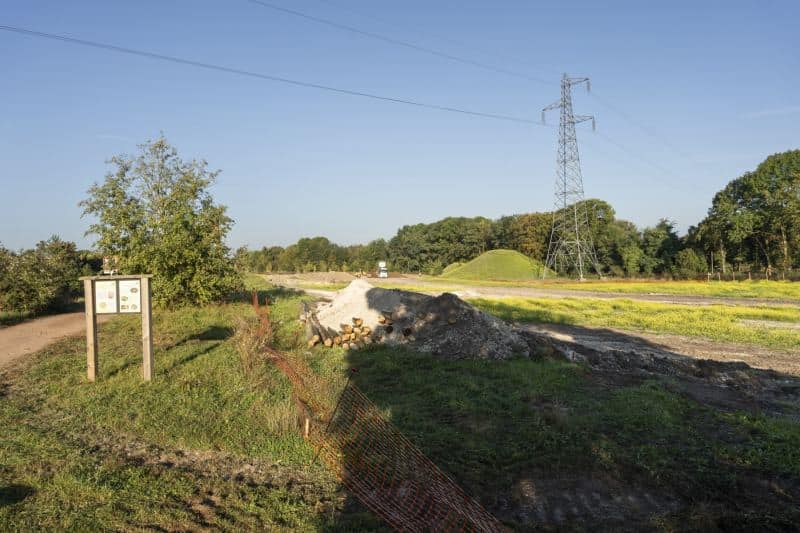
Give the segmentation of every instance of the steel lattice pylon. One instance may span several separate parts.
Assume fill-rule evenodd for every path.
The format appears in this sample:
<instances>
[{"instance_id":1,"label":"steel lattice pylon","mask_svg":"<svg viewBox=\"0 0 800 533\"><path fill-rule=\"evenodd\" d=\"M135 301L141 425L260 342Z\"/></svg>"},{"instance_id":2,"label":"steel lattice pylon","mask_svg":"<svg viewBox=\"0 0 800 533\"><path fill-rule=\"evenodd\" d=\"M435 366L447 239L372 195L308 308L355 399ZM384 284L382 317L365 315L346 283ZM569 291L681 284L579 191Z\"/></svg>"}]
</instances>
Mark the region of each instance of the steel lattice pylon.
<instances>
[{"instance_id":1,"label":"steel lattice pylon","mask_svg":"<svg viewBox=\"0 0 800 533\"><path fill-rule=\"evenodd\" d=\"M555 109L560 109L559 139L555 193L555 204L551 234L543 277L549 268L559 273L575 272L580 280L585 280L584 275L591 267L600 275L599 268L589 228L588 212L584 199L584 192L575 125L578 123L591 120L594 129L596 120L590 115L574 115L572 104L572 87L585 82L588 92L590 85L589 78L571 78L564 74L561 81L561 96L560 100L542 109L542 123L546 112Z\"/></svg>"}]
</instances>

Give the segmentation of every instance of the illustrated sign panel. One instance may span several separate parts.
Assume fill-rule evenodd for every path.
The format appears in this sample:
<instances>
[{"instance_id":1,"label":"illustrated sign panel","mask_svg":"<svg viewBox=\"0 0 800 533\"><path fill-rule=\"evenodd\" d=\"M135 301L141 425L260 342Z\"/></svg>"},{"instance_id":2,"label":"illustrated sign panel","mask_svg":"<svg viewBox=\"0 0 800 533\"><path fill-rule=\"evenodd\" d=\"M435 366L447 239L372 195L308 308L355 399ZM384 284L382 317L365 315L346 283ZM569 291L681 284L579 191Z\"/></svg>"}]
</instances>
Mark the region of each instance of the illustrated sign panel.
<instances>
[{"instance_id":1,"label":"illustrated sign panel","mask_svg":"<svg viewBox=\"0 0 800 533\"><path fill-rule=\"evenodd\" d=\"M95 312L98 314L102 314L117 313L117 294L118 294L116 281L95 281Z\"/></svg>"},{"instance_id":2,"label":"illustrated sign panel","mask_svg":"<svg viewBox=\"0 0 800 533\"><path fill-rule=\"evenodd\" d=\"M137 313L141 312L141 283L139 279L133 280L119 280L119 313Z\"/></svg>"},{"instance_id":3,"label":"illustrated sign panel","mask_svg":"<svg viewBox=\"0 0 800 533\"><path fill-rule=\"evenodd\" d=\"M120 280L97 280L95 283L95 313L100 314L135 313L141 313L141 304L142 300L140 279L124 279Z\"/></svg>"}]
</instances>

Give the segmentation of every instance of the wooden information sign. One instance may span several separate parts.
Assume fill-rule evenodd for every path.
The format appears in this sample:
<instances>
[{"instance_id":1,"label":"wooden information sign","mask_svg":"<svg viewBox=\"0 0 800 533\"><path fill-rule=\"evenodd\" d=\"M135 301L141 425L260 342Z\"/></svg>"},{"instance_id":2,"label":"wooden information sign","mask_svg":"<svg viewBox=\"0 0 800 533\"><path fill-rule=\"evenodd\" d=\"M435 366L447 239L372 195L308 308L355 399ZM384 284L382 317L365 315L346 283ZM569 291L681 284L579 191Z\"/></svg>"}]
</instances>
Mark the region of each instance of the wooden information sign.
<instances>
[{"instance_id":1,"label":"wooden information sign","mask_svg":"<svg viewBox=\"0 0 800 533\"><path fill-rule=\"evenodd\" d=\"M96 381L98 367L97 315L106 314L141 314L142 322L143 380L148 381L152 380L153 364L152 348L151 303L150 275L137 275L125 276L115 275L113 276L92 276L79 278L84 282L85 305L87 336L87 376L90 381Z\"/></svg>"}]
</instances>

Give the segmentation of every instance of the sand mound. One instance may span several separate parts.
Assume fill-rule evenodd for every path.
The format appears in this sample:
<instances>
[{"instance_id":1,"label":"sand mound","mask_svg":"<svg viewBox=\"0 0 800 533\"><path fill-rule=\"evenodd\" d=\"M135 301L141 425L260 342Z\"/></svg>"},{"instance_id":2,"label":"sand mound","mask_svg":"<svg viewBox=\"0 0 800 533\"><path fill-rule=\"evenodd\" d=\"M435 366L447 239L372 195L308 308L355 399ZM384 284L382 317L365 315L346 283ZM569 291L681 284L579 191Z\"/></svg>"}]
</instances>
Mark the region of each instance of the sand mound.
<instances>
[{"instance_id":1,"label":"sand mound","mask_svg":"<svg viewBox=\"0 0 800 533\"><path fill-rule=\"evenodd\" d=\"M345 325L352 324L355 318L361 319L371 331L370 342L393 344L407 344L418 350L431 353L446 358L474 358L503 359L515 355L529 355L530 349L524 337L511 327L497 318L482 312L452 294L446 293L436 297L402 290L377 288L362 280L354 280L329 303L319 304L316 310L316 317L320 325L334 335Z\"/></svg>"}]
</instances>

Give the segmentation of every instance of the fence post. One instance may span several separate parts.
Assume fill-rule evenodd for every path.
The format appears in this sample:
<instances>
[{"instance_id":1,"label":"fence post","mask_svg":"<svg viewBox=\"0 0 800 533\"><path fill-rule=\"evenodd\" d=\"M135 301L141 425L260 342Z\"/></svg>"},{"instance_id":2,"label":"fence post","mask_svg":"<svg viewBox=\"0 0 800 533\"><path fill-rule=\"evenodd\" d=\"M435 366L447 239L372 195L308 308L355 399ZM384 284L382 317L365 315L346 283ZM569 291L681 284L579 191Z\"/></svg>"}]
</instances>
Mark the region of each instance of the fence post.
<instances>
[{"instance_id":1,"label":"fence post","mask_svg":"<svg viewBox=\"0 0 800 533\"><path fill-rule=\"evenodd\" d=\"M149 277L142 277L140 286L142 299L141 304L142 335L143 357L143 379L151 382L153 373L153 351L152 332L151 317L152 313L150 279Z\"/></svg>"},{"instance_id":2,"label":"fence post","mask_svg":"<svg viewBox=\"0 0 800 533\"><path fill-rule=\"evenodd\" d=\"M97 321L95 310L95 300L94 281L90 279L84 279L85 311L86 332L87 354L87 379L92 382L96 380L98 361Z\"/></svg>"}]
</instances>

